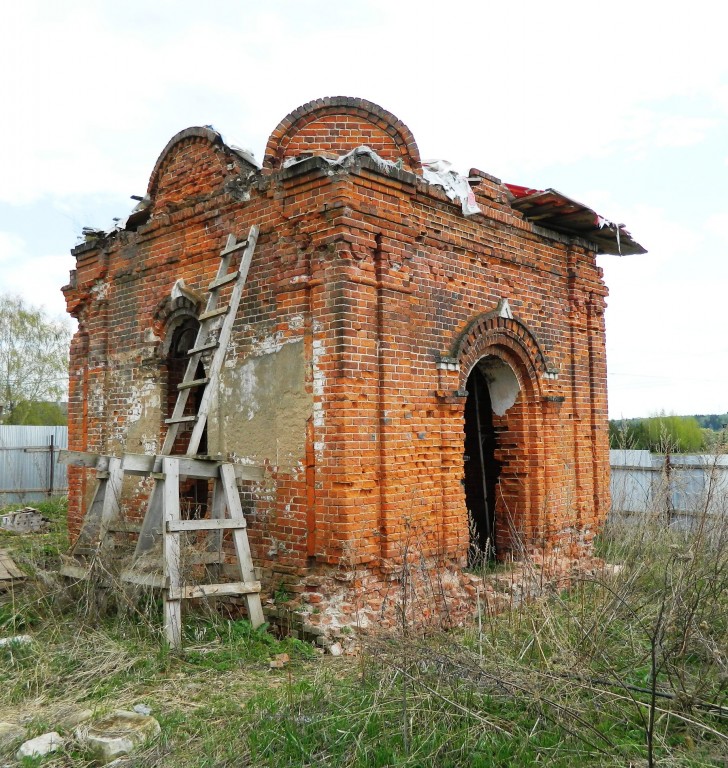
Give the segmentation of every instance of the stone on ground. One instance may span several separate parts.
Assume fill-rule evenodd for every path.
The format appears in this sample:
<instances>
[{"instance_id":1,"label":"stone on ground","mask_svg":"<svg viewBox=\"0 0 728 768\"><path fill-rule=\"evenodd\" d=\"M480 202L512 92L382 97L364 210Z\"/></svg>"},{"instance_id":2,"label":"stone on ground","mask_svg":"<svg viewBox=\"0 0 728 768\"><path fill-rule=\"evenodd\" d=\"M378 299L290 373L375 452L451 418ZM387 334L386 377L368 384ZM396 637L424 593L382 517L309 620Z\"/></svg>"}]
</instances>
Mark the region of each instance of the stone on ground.
<instances>
[{"instance_id":1,"label":"stone on ground","mask_svg":"<svg viewBox=\"0 0 728 768\"><path fill-rule=\"evenodd\" d=\"M0 722L0 748L6 747L16 742L19 742L25 739L27 735L27 730L22 726L17 724L5 722Z\"/></svg>"},{"instance_id":2,"label":"stone on ground","mask_svg":"<svg viewBox=\"0 0 728 768\"><path fill-rule=\"evenodd\" d=\"M65 740L55 730L24 742L17 751L16 756L18 760L28 757L34 758L43 756L60 749L63 745Z\"/></svg>"},{"instance_id":3,"label":"stone on ground","mask_svg":"<svg viewBox=\"0 0 728 768\"><path fill-rule=\"evenodd\" d=\"M26 645L32 643L32 637L28 635L18 635L4 638L0 638L0 647Z\"/></svg>"},{"instance_id":4,"label":"stone on ground","mask_svg":"<svg viewBox=\"0 0 728 768\"><path fill-rule=\"evenodd\" d=\"M68 709L59 713L56 725L60 730L69 731L86 722L92 719L94 714L93 710L89 709Z\"/></svg>"},{"instance_id":5,"label":"stone on ground","mask_svg":"<svg viewBox=\"0 0 728 768\"><path fill-rule=\"evenodd\" d=\"M82 726L76 730L76 735L102 764L106 764L119 757L128 754L143 743L156 736L161 732L161 728L157 720L153 717L123 710L117 710L103 718L94 722L88 726Z\"/></svg>"}]
</instances>

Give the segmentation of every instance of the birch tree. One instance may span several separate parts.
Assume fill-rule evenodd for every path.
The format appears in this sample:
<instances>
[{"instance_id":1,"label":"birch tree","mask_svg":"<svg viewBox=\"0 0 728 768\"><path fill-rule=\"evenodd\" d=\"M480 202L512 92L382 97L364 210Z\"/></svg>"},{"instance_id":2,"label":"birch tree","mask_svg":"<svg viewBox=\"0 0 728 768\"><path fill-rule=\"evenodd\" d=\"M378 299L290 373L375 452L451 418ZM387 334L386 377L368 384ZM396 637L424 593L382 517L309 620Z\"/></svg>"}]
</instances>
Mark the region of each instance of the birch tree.
<instances>
[{"instance_id":1,"label":"birch tree","mask_svg":"<svg viewBox=\"0 0 728 768\"><path fill-rule=\"evenodd\" d=\"M65 320L52 318L42 309L29 305L20 297L0 293L0 423L13 420L13 414L28 413L36 403L54 403L64 399L67 391L69 350L71 334L69 325Z\"/></svg>"}]
</instances>

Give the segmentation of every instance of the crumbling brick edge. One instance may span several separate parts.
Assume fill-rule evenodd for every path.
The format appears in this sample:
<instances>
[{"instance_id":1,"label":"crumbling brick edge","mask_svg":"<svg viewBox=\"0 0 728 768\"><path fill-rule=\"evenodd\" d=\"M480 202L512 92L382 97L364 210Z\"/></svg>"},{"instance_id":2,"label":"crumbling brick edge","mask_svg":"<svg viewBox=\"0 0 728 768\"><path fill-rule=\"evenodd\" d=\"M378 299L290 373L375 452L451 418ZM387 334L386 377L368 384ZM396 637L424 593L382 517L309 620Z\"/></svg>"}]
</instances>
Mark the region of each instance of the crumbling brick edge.
<instances>
[{"instance_id":1,"label":"crumbling brick edge","mask_svg":"<svg viewBox=\"0 0 728 768\"><path fill-rule=\"evenodd\" d=\"M404 566L399 562L396 567L337 569L304 577L300 585L300 592L289 598L271 597L264 602L264 611L268 621L278 634L313 642L327 649L338 643L343 653L355 654L367 636L413 630L420 635L474 626L480 612L483 617L506 612L535 600L562 593L581 580L598 578L607 567L604 561L587 551L573 549L567 553L530 551L520 560L464 570L456 564L444 564L418 557Z\"/></svg>"}]
</instances>

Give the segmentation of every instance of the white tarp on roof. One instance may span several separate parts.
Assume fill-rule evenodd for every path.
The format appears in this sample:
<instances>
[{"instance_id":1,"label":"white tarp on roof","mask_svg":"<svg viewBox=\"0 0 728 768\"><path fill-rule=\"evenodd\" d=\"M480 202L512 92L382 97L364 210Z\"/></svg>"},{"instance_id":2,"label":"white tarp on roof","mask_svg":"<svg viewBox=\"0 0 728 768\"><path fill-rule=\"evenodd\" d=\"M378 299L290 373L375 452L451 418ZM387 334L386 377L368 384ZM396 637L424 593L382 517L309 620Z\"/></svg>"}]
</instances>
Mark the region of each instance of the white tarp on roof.
<instances>
[{"instance_id":1,"label":"white tarp on roof","mask_svg":"<svg viewBox=\"0 0 728 768\"><path fill-rule=\"evenodd\" d=\"M434 160L430 161L423 161L423 177L429 184L441 186L451 200L459 199L462 206L462 211L465 216L473 215L481 212L467 178L452 170L452 164L445 160Z\"/></svg>"}]
</instances>

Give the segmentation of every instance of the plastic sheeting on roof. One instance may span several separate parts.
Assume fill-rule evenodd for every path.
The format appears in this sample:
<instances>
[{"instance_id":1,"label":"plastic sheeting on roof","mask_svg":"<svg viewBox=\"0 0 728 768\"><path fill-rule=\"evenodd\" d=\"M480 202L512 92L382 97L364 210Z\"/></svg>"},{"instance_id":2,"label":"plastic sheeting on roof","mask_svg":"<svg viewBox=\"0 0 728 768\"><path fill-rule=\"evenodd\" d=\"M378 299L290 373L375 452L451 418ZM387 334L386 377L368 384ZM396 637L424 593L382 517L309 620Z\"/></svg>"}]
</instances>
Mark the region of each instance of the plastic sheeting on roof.
<instances>
[{"instance_id":1,"label":"plastic sheeting on roof","mask_svg":"<svg viewBox=\"0 0 728 768\"><path fill-rule=\"evenodd\" d=\"M471 216L482 211L477 204L471 187L466 177L459 174L452 169L452 164L445 160L433 160L431 161L423 161L423 177L430 184L442 187L451 200L457 199L461 201L462 211L465 216Z\"/></svg>"}]
</instances>

